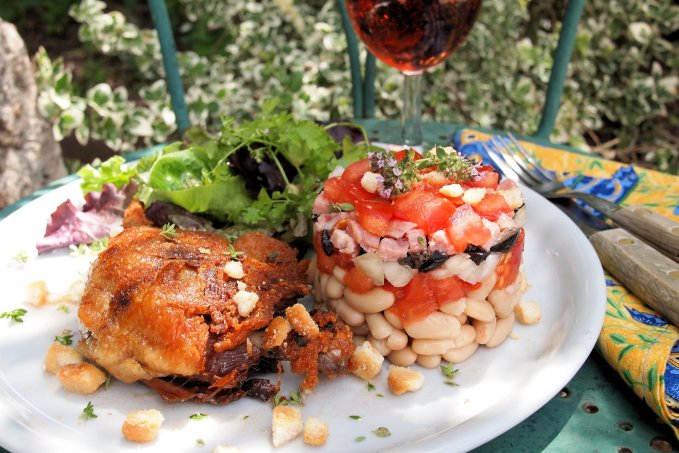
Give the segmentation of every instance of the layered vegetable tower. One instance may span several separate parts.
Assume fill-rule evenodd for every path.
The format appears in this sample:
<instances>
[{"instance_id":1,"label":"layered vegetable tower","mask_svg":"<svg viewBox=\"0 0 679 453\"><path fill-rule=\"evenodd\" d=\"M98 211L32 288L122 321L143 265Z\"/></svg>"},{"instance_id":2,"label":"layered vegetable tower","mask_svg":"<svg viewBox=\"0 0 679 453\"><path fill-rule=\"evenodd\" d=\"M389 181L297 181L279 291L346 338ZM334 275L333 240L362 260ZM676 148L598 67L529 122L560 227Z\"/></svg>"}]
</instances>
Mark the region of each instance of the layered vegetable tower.
<instances>
[{"instance_id":1,"label":"layered vegetable tower","mask_svg":"<svg viewBox=\"0 0 679 453\"><path fill-rule=\"evenodd\" d=\"M512 180L501 180L492 167L473 164L450 147L437 147L422 155L411 149L394 153L384 150L369 153L367 158L351 164L342 173L327 180L313 207L314 245L316 253L315 296L330 306L353 330L360 342L364 335L377 350L395 364L405 366L416 362L425 367L437 367L442 359L455 363L467 360L481 344L492 348L503 342L510 332L515 319L514 310L526 286L520 268L524 243L525 210L522 192Z\"/></svg>"}]
</instances>

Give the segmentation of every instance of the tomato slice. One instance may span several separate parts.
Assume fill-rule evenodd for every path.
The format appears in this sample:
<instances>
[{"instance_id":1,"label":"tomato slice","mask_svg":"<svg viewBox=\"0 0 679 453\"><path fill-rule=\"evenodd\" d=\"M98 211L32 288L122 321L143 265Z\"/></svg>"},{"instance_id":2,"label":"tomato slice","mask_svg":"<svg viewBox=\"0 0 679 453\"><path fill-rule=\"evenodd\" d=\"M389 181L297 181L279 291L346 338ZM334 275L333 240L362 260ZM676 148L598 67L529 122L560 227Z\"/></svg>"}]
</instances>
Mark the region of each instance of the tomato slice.
<instances>
[{"instance_id":1,"label":"tomato slice","mask_svg":"<svg viewBox=\"0 0 679 453\"><path fill-rule=\"evenodd\" d=\"M475 178L465 183L470 187L496 189L498 185L499 179L499 174L495 172L494 167L487 165L476 168L479 173Z\"/></svg>"},{"instance_id":2,"label":"tomato slice","mask_svg":"<svg viewBox=\"0 0 679 453\"><path fill-rule=\"evenodd\" d=\"M503 289L509 286L516 281L519 273L524 247L524 240L525 236L524 229L522 228L515 244L505 256L503 256L496 269L496 273L498 277L495 287L497 289Z\"/></svg>"},{"instance_id":3,"label":"tomato slice","mask_svg":"<svg viewBox=\"0 0 679 453\"><path fill-rule=\"evenodd\" d=\"M391 308L394 312L404 324L411 323L424 318L429 314L437 310L438 306L434 293L429 283L430 279L424 273L417 273L403 290L403 297L397 298L394 304Z\"/></svg>"},{"instance_id":4,"label":"tomato slice","mask_svg":"<svg viewBox=\"0 0 679 453\"><path fill-rule=\"evenodd\" d=\"M479 203L474 206L474 210L480 215L488 220L495 221L499 218L502 213L507 214L511 214L513 211L506 202L502 195L495 193L487 193Z\"/></svg>"},{"instance_id":5,"label":"tomato slice","mask_svg":"<svg viewBox=\"0 0 679 453\"><path fill-rule=\"evenodd\" d=\"M363 270L358 267L354 266L345 275L343 280L345 285L353 291L357 293L364 293L369 291L376 286L374 283Z\"/></svg>"},{"instance_id":6,"label":"tomato slice","mask_svg":"<svg viewBox=\"0 0 679 453\"><path fill-rule=\"evenodd\" d=\"M370 201L362 201L354 205L355 206L358 223L371 233L380 236L385 236L389 230L389 223L394 214L393 208L390 202L385 200L374 200Z\"/></svg>"},{"instance_id":7,"label":"tomato slice","mask_svg":"<svg viewBox=\"0 0 679 453\"><path fill-rule=\"evenodd\" d=\"M491 238L491 232L483 225L481 217L468 205L463 205L457 209L451 218L451 222L446 231L448 238L453 245L456 251L463 252L469 244L481 246Z\"/></svg>"},{"instance_id":8,"label":"tomato slice","mask_svg":"<svg viewBox=\"0 0 679 453\"><path fill-rule=\"evenodd\" d=\"M363 176L366 172L370 171L370 164L368 158L365 158L352 163L344 170L341 179L350 183L355 183L359 184Z\"/></svg>"},{"instance_id":9,"label":"tomato slice","mask_svg":"<svg viewBox=\"0 0 679 453\"><path fill-rule=\"evenodd\" d=\"M362 200L370 200L375 196L366 191L358 184L351 183L339 177L333 177L326 180L324 187L324 195L327 200L333 203L343 203L348 202L355 206Z\"/></svg>"},{"instance_id":10,"label":"tomato slice","mask_svg":"<svg viewBox=\"0 0 679 453\"><path fill-rule=\"evenodd\" d=\"M335 261L334 256L327 256L323 250L321 243L321 232L319 232L314 235L313 242L314 247L317 257L317 268L323 273L328 274L332 274L335 265Z\"/></svg>"},{"instance_id":11,"label":"tomato slice","mask_svg":"<svg viewBox=\"0 0 679 453\"><path fill-rule=\"evenodd\" d=\"M443 304L456 301L464 296L466 292L466 288L463 281L457 276L450 277L441 279L429 278L429 284L433 291L437 302L440 307Z\"/></svg>"},{"instance_id":12,"label":"tomato slice","mask_svg":"<svg viewBox=\"0 0 679 453\"><path fill-rule=\"evenodd\" d=\"M431 234L444 228L448 223L451 214L455 211L455 207L450 201L445 198L423 189L415 189L397 198L394 203L394 217L404 220L416 223L420 229L424 230L426 234Z\"/></svg>"}]
</instances>

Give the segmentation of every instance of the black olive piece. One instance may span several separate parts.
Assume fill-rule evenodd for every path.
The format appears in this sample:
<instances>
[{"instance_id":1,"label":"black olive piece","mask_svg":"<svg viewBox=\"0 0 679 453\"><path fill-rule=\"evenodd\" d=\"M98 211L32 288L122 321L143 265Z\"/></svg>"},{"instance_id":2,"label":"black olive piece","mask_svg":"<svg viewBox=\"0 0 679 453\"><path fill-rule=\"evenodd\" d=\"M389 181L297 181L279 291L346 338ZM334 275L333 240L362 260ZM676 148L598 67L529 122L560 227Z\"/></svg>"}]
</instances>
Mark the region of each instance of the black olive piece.
<instances>
[{"instance_id":1,"label":"black olive piece","mask_svg":"<svg viewBox=\"0 0 679 453\"><path fill-rule=\"evenodd\" d=\"M517 229L507 231L508 236L500 242L496 244L490 248L490 252L497 253L503 253L509 251L514 245L517 241L519 234L521 230L520 228L515 228Z\"/></svg>"},{"instance_id":2,"label":"black olive piece","mask_svg":"<svg viewBox=\"0 0 679 453\"><path fill-rule=\"evenodd\" d=\"M317 214L312 214L312 222L315 223L318 221L319 215Z\"/></svg>"},{"instance_id":3,"label":"black olive piece","mask_svg":"<svg viewBox=\"0 0 679 453\"><path fill-rule=\"evenodd\" d=\"M525 207L525 203L522 204L522 205L515 209L514 208L514 213L516 213Z\"/></svg>"},{"instance_id":4,"label":"black olive piece","mask_svg":"<svg viewBox=\"0 0 679 453\"><path fill-rule=\"evenodd\" d=\"M428 259L420 266L419 271L425 273L423 272L428 272L433 270L441 265L448 259L448 255L442 252L438 251L434 251Z\"/></svg>"},{"instance_id":5,"label":"black olive piece","mask_svg":"<svg viewBox=\"0 0 679 453\"><path fill-rule=\"evenodd\" d=\"M323 229L321 236L321 244L324 252L328 257L334 254L336 250L330 238L330 231L327 229Z\"/></svg>"},{"instance_id":6,"label":"black olive piece","mask_svg":"<svg viewBox=\"0 0 679 453\"><path fill-rule=\"evenodd\" d=\"M490 252L478 246L469 243L465 250L465 251L470 257L474 264L478 265L486 259L490 253Z\"/></svg>"}]
</instances>

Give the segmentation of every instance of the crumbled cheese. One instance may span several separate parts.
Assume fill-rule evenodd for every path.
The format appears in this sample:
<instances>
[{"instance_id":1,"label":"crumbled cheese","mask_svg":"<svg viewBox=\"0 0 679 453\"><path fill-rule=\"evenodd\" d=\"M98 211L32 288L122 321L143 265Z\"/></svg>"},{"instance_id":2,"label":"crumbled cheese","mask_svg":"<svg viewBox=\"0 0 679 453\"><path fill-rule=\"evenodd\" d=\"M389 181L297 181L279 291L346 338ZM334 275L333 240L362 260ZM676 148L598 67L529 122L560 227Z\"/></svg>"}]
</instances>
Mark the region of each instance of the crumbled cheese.
<instances>
[{"instance_id":1,"label":"crumbled cheese","mask_svg":"<svg viewBox=\"0 0 679 453\"><path fill-rule=\"evenodd\" d=\"M247 286L243 281L239 280L238 282L237 280L237 288L239 291L243 291L246 290Z\"/></svg>"},{"instance_id":2,"label":"crumbled cheese","mask_svg":"<svg viewBox=\"0 0 679 453\"><path fill-rule=\"evenodd\" d=\"M253 292L240 290L234 295L233 300L236 302L240 316L246 317L250 314L255 307L258 300L259 300L259 296Z\"/></svg>"},{"instance_id":3,"label":"crumbled cheese","mask_svg":"<svg viewBox=\"0 0 679 453\"><path fill-rule=\"evenodd\" d=\"M520 208L524 203L523 196L519 187L513 187L512 189L506 190L501 190L497 192L502 195L509 207L514 210Z\"/></svg>"},{"instance_id":4,"label":"crumbled cheese","mask_svg":"<svg viewBox=\"0 0 679 453\"><path fill-rule=\"evenodd\" d=\"M224 267L224 272L230 277L235 279L239 279L243 278L244 274L242 263L239 261L229 261Z\"/></svg>"},{"instance_id":5,"label":"crumbled cheese","mask_svg":"<svg viewBox=\"0 0 679 453\"><path fill-rule=\"evenodd\" d=\"M379 182L378 175L379 174L367 171L362 177L360 182L363 189L370 193L376 193L379 189Z\"/></svg>"},{"instance_id":6,"label":"crumbled cheese","mask_svg":"<svg viewBox=\"0 0 679 453\"><path fill-rule=\"evenodd\" d=\"M449 182L449 178L443 173L439 171L432 171L422 175L423 180L427 182L432 185L444 185Z\"/></svg>"},{"instance_id":7,"label":"crumbled cheese","mask_svg":"<svg viewBox=\"0 0 679 453\"><path fill-rule=\"evenodd\" d=\"M462 199L464 203L472 206L478 204L485 196L486 192L486 188L469 188L463 193Z\"/></svg>"},{"instance_id":8,"label":"crumbled cheese","mask_svg":"<svg viewBox=\"0 0 679 453\"><path fill-rule=\"evenodd\" d=\"M463 195L464 191L460 184L449 184L445 185L439 189L439 193L447 197L455 198Z\"/></svg>"}]
</instances>

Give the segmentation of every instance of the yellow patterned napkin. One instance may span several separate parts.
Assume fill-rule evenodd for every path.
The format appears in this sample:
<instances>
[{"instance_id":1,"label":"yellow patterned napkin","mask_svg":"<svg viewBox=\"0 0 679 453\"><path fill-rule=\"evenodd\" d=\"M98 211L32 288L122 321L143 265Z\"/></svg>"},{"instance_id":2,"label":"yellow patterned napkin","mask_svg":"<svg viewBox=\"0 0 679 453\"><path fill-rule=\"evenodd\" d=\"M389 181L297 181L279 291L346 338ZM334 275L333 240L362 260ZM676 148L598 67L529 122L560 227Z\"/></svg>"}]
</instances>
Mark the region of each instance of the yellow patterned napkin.
<instances>
[{"instance_id":1,"label":"yellow patterned napkin","mask_svg":"<svg viewBox=\"0 0 679 453\"><path fill-rule=\"evenodd\" d=\"M679 439L679 345L679 329L640 301L606 272L607 306L603 327L596 348L628 385L655 411L657 415L671 426ZM643 205L679 222L679 191L671 189L679 187L679 177L637 167L632 167L592 155L570 152L523 142L526 148L538 158L546 168L591 177L586 179L585 187L604 180L611 199L622 205ZM491 139L491 135L463 129L456 137L456 146L465 154L483 153L477 143Z\"/></svg>"}]
</instances>

